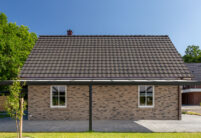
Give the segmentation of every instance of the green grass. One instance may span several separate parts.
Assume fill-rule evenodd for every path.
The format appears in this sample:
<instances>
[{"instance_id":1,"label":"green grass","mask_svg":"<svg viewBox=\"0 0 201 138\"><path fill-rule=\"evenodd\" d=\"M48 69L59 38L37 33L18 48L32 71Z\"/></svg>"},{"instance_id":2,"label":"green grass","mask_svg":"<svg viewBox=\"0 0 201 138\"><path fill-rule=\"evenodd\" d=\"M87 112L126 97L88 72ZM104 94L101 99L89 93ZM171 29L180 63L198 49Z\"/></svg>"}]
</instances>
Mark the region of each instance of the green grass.
<instances>
[{"instance_id":1,"label":"green grass","mask_svg":"<svg viewBox=\"0 0 201 138\"><path fill-rule=\"evenodd\" d=\"M201 138L201 133L110 133L88 132L84 132L82 133L24 133L23 135L24 137L39 138ZM16 137L16 133L0 133L0 137L3 138L12 138Z\"/></svg>"},{"instance_id":2,"label":"green grass","mask_svg":"<svg viewBox=\"0 0 201 138\"><path fill-rule=\"evenodd\" d=\"M195 115L201 116L201 114L199 113L188 111L183 111L182 114Z\"/></svg>"}]
</instances>

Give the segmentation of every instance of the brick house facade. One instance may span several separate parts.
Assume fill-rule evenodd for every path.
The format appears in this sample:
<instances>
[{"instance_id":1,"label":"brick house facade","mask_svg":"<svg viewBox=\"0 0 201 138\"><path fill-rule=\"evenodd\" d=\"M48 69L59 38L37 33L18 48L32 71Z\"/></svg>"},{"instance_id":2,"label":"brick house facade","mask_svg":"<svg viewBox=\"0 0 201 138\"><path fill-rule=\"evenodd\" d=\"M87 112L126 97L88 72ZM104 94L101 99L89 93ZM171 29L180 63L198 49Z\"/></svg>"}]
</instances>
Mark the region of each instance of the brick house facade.
<instances>
[{"instance_id":1,"label":"brick house facade","mask_svg":"<svg viewBox=\"0 0 201 138\"><path fill-rule=\"evenodd\" d=\"M173 120L181 119L181 99L180 86L182 81L191 80L192 76L189 70L185 65L181 57L168 36L154 36L122 35L72 35L72 32L65 36L40 36L20 73L20 78L28 83L28 112L30 120L120 120L156 119L166 120L171 119Z\"/></svg>"},{"instance_id":2,"label":"brick house facade","mask_svg":"<svg viewBox=\"0 0 201 138\"><path fill-rule=\"evenodd\" d=\"M139 107L138 102L138 85L93 85L93 104L92 108L93 112L93 120L129 120L148 119L171 120L176 120L181 118L179 102L178 90L178 86L166 85L154 86L154 107L148 108L143 108ZM29 119L32 120L88 120L89 112L89 97L88 86L84 85L67 85L67 107L63 108L51 108L50 103L50 85L44 85L40 86L36 85L32 85L28 87L28 102Z\"/></svg>"}]
</instances>

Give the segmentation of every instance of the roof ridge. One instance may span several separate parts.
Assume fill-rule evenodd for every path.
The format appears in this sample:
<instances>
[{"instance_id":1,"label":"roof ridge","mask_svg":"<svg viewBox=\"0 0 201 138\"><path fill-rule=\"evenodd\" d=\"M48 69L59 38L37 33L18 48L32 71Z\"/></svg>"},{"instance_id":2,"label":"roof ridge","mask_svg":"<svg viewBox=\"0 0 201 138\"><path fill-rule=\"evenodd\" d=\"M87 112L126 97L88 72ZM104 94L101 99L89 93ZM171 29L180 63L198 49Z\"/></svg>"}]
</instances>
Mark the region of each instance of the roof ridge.
<instances>
[{"instance_id":1,"label":"roof ridge","mask_svg":"<svg viewBox=\"0 0 201 138\"><path fill-rule=\"evenodd\" d=\"M39 35L39 37L168 37L168 35L70 35L72 36L64 35Z\"/></svg>"}]
</instances>

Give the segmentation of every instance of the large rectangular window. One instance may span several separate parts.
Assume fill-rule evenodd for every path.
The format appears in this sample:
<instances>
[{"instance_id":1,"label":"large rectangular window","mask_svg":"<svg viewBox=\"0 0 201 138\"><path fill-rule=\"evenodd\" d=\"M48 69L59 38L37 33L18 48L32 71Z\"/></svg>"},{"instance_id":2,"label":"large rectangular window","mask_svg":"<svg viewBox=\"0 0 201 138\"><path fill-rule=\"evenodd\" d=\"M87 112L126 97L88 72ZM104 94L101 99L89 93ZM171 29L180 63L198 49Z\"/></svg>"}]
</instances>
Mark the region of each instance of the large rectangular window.
<instances>
[{"instance_id":1,"label":"large rectangular window","mask_svg":"<svg viewBox=\"0 0 201 138\"><path fill-rule=\"evenodd\" d=\"M51 97L50 101L51 103L51 107L66 107L67 103L66 99L67 93L66 86L51 86Z\"/></svg>"},{"instance_id":2,"label":"large rectangular window","mask_svg":"<svg viewBox=\"0 0 201 138\"><path fill-rule=\"evenodd\" d=\"M154 90L153 86L141 85L143 86L139 86L138 99L138 103L139 107L154 107Z\"/></svg>"}]
</instances>

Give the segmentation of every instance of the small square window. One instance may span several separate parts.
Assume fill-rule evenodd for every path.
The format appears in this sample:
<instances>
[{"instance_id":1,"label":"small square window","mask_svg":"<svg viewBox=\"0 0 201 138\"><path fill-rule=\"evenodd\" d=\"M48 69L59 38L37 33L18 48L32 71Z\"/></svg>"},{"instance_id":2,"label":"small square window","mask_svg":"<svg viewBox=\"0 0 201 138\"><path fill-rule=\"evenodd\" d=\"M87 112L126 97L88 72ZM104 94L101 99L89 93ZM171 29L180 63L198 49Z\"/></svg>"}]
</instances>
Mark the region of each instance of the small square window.
<instances>
[{"instance_id":1,"label":"small square window","mask_svg":"<svg viewBox=\"0 0 201 138\"><path fill-rule=\"evenodd\" d=\"M66 99L67 93L66 86L52 86L51 89L51 98L50 103L51 101L51 107L54 108L58 107L59 108L66 107L66 103L67 103Z\"/></svg>"},{"instance_id":2,"label":"small square window","mask_svg":"<svg viewBox=\"0 0 201 138\"><path fill-rule=\"evenodd\" d=\"M154 97L153 92L154 94L153 90L153 86L149 86L143 85L144 86L139 86L139 94L138 92L139 96L139 100L138 98L139 103L139 107L152 107L154 106L153 99L154 101Z\"/></svg>"}]
</instances>

